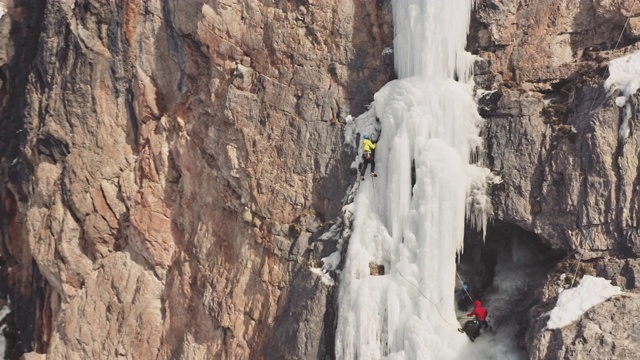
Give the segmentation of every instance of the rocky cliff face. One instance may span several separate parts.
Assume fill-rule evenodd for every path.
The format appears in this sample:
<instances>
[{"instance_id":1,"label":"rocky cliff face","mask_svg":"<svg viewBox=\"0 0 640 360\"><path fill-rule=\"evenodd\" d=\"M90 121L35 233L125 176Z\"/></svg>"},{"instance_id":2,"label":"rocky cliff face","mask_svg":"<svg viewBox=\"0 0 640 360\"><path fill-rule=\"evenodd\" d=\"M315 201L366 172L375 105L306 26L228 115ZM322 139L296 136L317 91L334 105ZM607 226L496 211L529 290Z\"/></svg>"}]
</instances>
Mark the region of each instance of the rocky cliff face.
<instances>
[{"instance_id":1,"label":"rocky cliff face","mask_svg":"<svg viewBox=\"0 0 640 360\"><path fill-rule=\"evenodd\" d=\"M0 162L2 170L2 275L8 283L18 335L10 339L11 356L30 351L48 353L51 359L126 358L215 358L219 359L308 358L332 356L331 340L321 337L326 320L331 327L331 317L325 306L332 291L307 270L332 244L315 241L336 216L350 176L341 128L346 115L361 113L375 91L392 77L392 63L381 56L393 36L387 1L243 1L162 0L140 1L64 0L59 1L5 0L9 12L1 19L2 69Z\"/></svg>"},{"instance_id":2,"label":"rocky cliff face","mask_svg":"<svg viewBox=\"0 0 640 360\"><path fill-rule=\"evenodd\" d=\"M560 265L548 275L545 285L537 292L535 304L525 320L526 337L523 341L531 359L566 359L631 358L640 351L634 328L637 314L639 285L636 280L640 274L640 227L638 213L640 202L640 171L638 156L640 145L637 116L632 117L630 137L619 139L618 131L622 118L622 109L615 105L616 94L607 94L602 86L608 75L606 66L609 60L638 50L640 4L630 1L565 0L537 2L484 0L479 2L470 38L470 49L485 59L476 65L476 83L487 91L479 99L481 114L487 119L485 133L488 166L504 178L504 183L491 189L495 219L510 223L536 234L543 243L568 255L567 266ZM559 275L577 273L590 273L605 277L633 295L618 298L592 310L576 324L553 331L543 329L547 319L544 313L554 307L559 287L565 285ZM638 113L638 96L632 98L634 115Z\"/></svg>"},{"instance_id":3,"label":"rocky cliff face","mask_svg":"<svg viewBox=\"0 0 640 360\"><path fill-rule=\"evenodd\" d=\"M48 353L51 359L122 358L156 358L285 359L332 358L333 290L307 270L336 245L318 238L337 217L349 181L350 146L342 144L342 122L347 114L359 114L372 99L372 94L393 76L390 59L381 56L392 37L389 1L229 1L163 0L137 1L67 0L45 2L34 0L3 0L9 12L0 19L0 172L2 261L0 294L11 298L9 357L16 358L23 352ZM520 339L532 359L629 358L640 351L634 319L638 311L640 267L638 120L632 116L630 137L620 141L617 134L622 115L612 96L603 91L607 61L640 48L640 5L631 0L553 0L539 1L479 0L468 47L483 58L476 66L476 84L486 92L478 100L485 120L486 162L505 182L492 188L494 219L567 255L538 289L522 321ZM591 310L576 324L553 331L545 330L545 312L554 306L559 288L567 285L561 273L603 275L632 295L620 297ZM632 97L634 115L638 113L638 97Z\"/></svg>"}]
</instances>

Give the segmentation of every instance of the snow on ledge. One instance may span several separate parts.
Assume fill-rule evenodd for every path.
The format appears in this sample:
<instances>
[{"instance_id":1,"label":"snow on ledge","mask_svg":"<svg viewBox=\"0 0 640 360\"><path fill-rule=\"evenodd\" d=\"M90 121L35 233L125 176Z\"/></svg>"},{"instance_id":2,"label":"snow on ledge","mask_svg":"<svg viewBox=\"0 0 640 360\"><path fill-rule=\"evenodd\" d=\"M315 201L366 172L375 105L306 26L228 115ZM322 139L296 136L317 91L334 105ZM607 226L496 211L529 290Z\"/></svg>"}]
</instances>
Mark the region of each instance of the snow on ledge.
<instances>
[{"instance_id":1,"label":"snow on ledge","mask_svg":"<svg viewBox=\"0 0 640 360\"><path fill-rule=\"evenodd\" d=\"M620 287L611 285L611 281L603 278L585 275L581 280L577 287L562 291L559 295L555 308L550 311L550 318L547 323L547 329L557 329L568 325L579 319L585 313L591 308L605 301L611 297L622 293Z\"/></svg>"},{"instance_id":2,"label":"snow on ledge","mask_svg":"<svg viewBox=\"0 0 640 360\"><path fill-rule=\"evenodd\" d=\"M328 286L332 286L334 285L334 281L329 274L325 272L322 268L310 268L310 271L315 274L318 275L323 283Z\"/></svg>"},{"instance_id":3,"label":"snow on ledge","mask_svg":"<svg viewBox=\"0 0 640 360\"><path fill-rule=\"evenodd\" d=\"M0 19L4 16L7 11L6 6L3 0L0 0Z\"/></svg>"},{"instance_id":4,"label":"snow on ledge","mask_svg":"<svg viewBox=\"0 0 640 360\"><path fill-rule=\"evenodd\" d=\"M629 135L629 120L632 115L631 106L629 99L640 87L640 50L629 55L615 59L609 62L609 69L610 77L604 82L604 87L608 92L609 96L615 89L619 89L623 94L616 99L617 106L623 108L623 120L619 130L619 139L624 141Z\"/></svg>"}]
</instances>

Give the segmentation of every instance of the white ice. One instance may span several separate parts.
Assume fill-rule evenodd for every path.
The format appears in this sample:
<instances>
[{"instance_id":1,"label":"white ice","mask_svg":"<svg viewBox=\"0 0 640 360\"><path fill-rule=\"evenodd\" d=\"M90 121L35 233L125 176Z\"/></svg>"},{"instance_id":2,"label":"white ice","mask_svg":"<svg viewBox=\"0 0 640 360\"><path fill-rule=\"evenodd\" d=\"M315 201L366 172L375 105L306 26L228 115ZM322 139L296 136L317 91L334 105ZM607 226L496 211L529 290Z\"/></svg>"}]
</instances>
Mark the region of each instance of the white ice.
<instances>
[{"instance_id":1,"label":"white ice","mask_svg":"<svg viewBox=\"0 0 640 360\"><path fill-rule=\"evenodd\" d=\"M631 105L629 99L640 87L640 50L629 55L610 61L608 68L610 74L604 85L605 89L611 94L615 89L619 89L623 95L615 99L617 106L623 108L623 121L619 130L619 140L625 140L629 135L630 130L629 125L629 121L632 115Z\"/></svg>"},{"instance_id":2,"label":"white ice","mask_svg":"<svg viewBox=\"0 0 640 360\"><path fill-rule=\"evenodd\" d=\"M464 51L473 0L395 0L393 6L395 37L394 50L398 79L387 84L375 95L372 109L347 124L345 142L354 145L357 133L381 134L376 151L376 178L367 177L360 185L353 203L346 210L353 222L346 255L346 262L340 278L338 327L336 333L336 357L340 359L458 359L472 346L465 334L459 333L454 304L454 288L456 277L456 253L462 249L465 218L480 228L486 224L487 200L485 192L489 171L471 163L482 142L478 133L482 120L477 111L472 92L471 73L474 57ZM371 276L369 264L384 265L385 276ZM415 167L415 183L412 187L412 163ZM356 159L352 166L356 168L360 160Z\"/></svg>"},{"instance_id":3,"label":"white ice","mask_svg":"<svg viewBox=\"0 0 640 360\"><path fill-rule=\"evenodd\" d=\"M611 281L603 278L585 275L581 280L577 287L565 290L560 293L555 307L549 312L550 318L547 323L547 329L557 329L568 325L576 321L591 308L605 301L611 297L622 293L620 287L611 285Z\"/></svg>"},{"instance_id":4,"label":"white ice","mask_svg":"<svg viewBox=\"0 0 640 360\"><path fill-rule=\"evenodd\" d=\"M4 356L6 347L6 340L3 334L3 332L6 327L6 325L2 325L1 327L0 325L0 355L1 353L3 357ZM6 305L1 309L0 310L0 322L10 313L10 309L8 305Z\"/></svg>"}]
</instances>

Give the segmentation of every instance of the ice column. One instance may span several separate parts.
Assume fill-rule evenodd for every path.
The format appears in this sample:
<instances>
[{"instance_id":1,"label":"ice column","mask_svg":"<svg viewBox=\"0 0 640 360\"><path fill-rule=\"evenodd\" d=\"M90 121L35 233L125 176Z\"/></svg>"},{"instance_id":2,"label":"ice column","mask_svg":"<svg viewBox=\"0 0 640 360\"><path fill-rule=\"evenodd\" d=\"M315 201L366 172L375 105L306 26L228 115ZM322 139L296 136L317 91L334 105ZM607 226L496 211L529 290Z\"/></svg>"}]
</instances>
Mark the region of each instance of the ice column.
<instances>
[{"instance_id":1,"label":"ice column","mask_svg":"<svg viewBox=\"0 0 640 360\"><path fill-rule=\"evenodd\" d=\"M382 133L376 155L378 179L368 178L362 182L354 202L349 208L353 213L353 232L349 240L345 267L340 275L339 316L336 338L336 358L341 359L455 359L468 343L465 336L457 332L458 325L454 309L455 255L462 247L467 197L473 184L481 183L488 172L470 165L470 156L481 143L478 135L481 122L472 96L471 71L474 57L464 51L473 0L397 0L393 2L395 64L399 79L388 83L375 95L373 107L381 122ZM371 263L385 266L385 276L372 276L369 267ZM415 166L415 183L412 187L412 166Z\"/></svg>"}]
</instances>

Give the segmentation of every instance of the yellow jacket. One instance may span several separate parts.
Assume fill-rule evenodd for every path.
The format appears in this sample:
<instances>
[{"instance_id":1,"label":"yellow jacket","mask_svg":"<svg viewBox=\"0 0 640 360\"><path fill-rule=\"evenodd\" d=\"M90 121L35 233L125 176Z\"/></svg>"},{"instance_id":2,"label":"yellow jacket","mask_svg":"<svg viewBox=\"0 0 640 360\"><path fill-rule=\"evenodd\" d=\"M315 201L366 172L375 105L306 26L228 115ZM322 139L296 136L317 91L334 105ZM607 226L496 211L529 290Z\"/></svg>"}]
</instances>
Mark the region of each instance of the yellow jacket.
<instances>
[{"instance_id":1,"label":"yellow jacket","mask_svg":"<svg viewBox=\"0 0 640 360\"><path fill-rule=\"evenodd\" d=\"M372 150L374 150L376 146L370 139L364 139L362 142L363 152L372 152Z\"/></svg>"}]
</instances>

